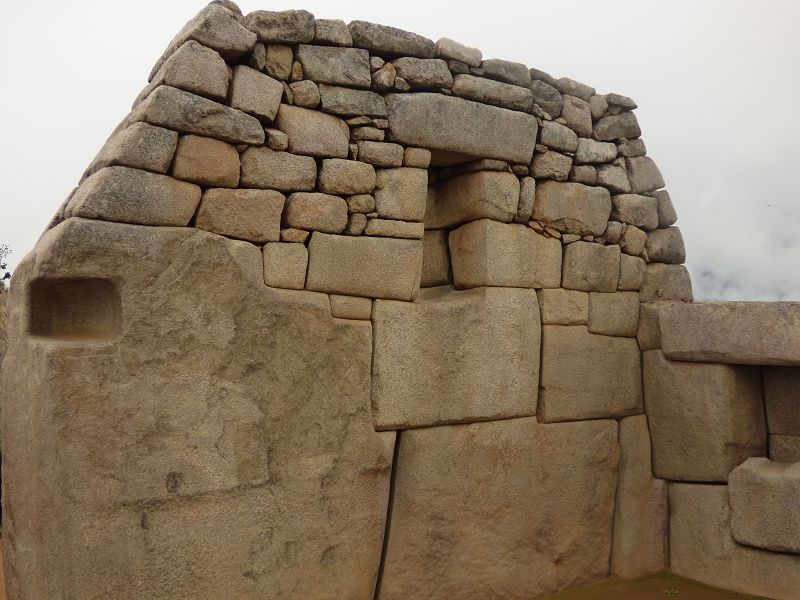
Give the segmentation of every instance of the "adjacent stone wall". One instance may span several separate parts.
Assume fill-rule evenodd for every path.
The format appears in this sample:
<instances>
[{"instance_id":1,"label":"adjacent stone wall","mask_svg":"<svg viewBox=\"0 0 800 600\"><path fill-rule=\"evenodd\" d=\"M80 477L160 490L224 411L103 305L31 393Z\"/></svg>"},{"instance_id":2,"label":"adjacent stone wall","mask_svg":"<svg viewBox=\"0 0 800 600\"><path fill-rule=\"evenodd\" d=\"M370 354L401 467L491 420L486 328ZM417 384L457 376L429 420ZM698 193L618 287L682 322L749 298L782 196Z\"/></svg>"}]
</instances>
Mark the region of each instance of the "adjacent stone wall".
<instances>
[{"instance_id":1,"label":"adjacent stone wall","mask_svg":"<svg viewBox=\"0 0 800 600\"><path fill-rule=\"evenodd\" d=\"M509 61L483 58L478 49L370 23L316 19L305 11L242 13L230 1L218 0L188 22L158 61L143 91L15 275L10 314L10 351L2 375L5 481L4 542L11 598L370 598L526 598L610 576L636 577L669 568L725 587L727 581L692 571L692 523L718 507L692 501L729 494L734 505L732 529L701 530L723 540L754 565L769 552L774 565L793 565L798 545L748 521L752 500L736 506L735 471L742 462L753 473L738 479L768 495L773 473L750 457L798 460L796 307L789 306L774 349L737 336L733 322L694 305L676 213L656 164L647 156L632 99ZM785 588L747 577L730 586L783 599ZM795 471L780 470L782 499L797 492ZM771 307L744 318L769 324ZM783 517L785 502L771 504L771 523ZM722 574L742 563L730 561L714 566Z\"/></svg>"}]
</instances>

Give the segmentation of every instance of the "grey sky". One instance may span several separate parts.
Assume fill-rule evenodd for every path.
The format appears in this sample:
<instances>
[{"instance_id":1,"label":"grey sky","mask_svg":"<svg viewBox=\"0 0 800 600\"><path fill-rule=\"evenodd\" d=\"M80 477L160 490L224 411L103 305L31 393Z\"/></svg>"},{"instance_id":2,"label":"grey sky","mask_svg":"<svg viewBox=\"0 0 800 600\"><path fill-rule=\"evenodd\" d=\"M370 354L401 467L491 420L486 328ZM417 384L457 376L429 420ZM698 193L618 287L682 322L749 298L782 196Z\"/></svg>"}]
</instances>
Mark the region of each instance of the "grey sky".
<instances>
[{"instance_id":1,"label":"grey sky","mask_svg":"<svg viewBox=\"0 0 800 600\"><path fill-rule=\"evenodd\" d=\"M596 87L600 92L618 92L635 98L648 152L660 166L677 209L697 298L800 300L800 199L796 182L797 156L792 150L800 136L800 35L800 1L684 0L675 1L631 0L560 0L556 2L379 2L375 0L328 2L317 0L294 2L249 0L240 2L241 10L305 8L319 17L368 20L405 28L435 39L446 36L480 48L485 56L520 61L559 77L565 75ZM11 265L15 266L32 247L47 222L144 85L152 65L178 29L206 3L201 0L75 1L2 1L0 5L0 62L4 83L0 101L0 161L3 179L0 241L12 245Z\"/></svg>"}]
</instances>

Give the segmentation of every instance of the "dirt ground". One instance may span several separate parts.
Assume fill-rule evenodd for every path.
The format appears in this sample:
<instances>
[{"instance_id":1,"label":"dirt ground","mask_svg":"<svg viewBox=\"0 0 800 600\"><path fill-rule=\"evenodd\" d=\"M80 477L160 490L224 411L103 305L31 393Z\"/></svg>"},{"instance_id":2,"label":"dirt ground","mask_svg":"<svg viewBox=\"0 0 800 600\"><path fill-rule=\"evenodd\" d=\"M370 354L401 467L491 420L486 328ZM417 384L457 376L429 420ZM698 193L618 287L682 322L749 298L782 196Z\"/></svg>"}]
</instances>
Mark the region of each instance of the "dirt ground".
<instances>
[{"instance_id":1,"label":"dirt ground","mask_svg":"<svg viewBox=\"0 0 800 600\"><path fill-rule=\"evenodd\" d=\"M767 600L762 598L713 588L697 582L680 578L670 574L664 574L651 577L633 580L610 579L597 584L575 588L541 598L537 600L695 600Z\"/></svg>"}]
</instances>

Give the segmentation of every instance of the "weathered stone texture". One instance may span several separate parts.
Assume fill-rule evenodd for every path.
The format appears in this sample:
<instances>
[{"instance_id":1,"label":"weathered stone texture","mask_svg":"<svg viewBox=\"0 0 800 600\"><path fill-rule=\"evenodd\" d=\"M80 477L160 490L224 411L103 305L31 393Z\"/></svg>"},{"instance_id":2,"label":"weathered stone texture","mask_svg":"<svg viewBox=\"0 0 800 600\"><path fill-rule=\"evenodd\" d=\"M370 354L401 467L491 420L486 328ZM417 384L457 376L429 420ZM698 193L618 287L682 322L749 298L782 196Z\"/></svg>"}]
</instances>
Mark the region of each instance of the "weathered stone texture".
<instances>
[{"instance_id":1,"label":"weathered stone texture","mask_svg":"<svg viewBox=\"0 0 800 600\"><path fill-rule=\"evenodd\" d=\"M244 19L244 25L249 29L257 34L259 41L266 43L276 42L287 43L306 43L313 40L315 33L314 16L306 10L269 11L260 10L249 13Z\"/></svg>"},{"instance_id":2,"label":"weathered stone texture","mask_svg":"<svg viewBox=\"0 0 800 600\"><path fill-rule=\"evenodd\" d=\"M653 438L653 468L656 477L680 481L725 482L731 470L750 456L766 456L767 436L759 373L755 367L737 367L715 364L695 364L668 360L659 349L643 352L645 404ZM659 310L670 310L669 306Z\"/></svg>"},{"instance_id":3,"label":"weathered stone texture","mask_svg":"<svg viewBox=\"0 0 800 600\"><path fill-rule=\"evenodd\" d=\"M361 21L352 21L348 26L355 46L385 54L414 56L422 58L434 58L434 42L422 36L393 27Z\"/></svg>"},{"instance_id":4,"label":"weathered stone texture","mask_svg":"<svg viewBox=\"0 0 800 600\"><path fill-rule=\"evenodd\" d=\"M263 188L284 191L309 191L314 189L317 171L317 166L313 157L305 156L297 156L286 152L276 151L263 147L254 147L246 150L241 156L241 186L246 187Z\"/></svg>"},{"instance_id":5,"label":"weathered stone texture","mask_svg":"<svg viewBox=\"0 0 800 600\"><path fill-rule=\"evenodd\" d=\"M540 421L547 422L618 417L638 412L642 399L641 373L638 347L635 340L592 334L583 326L544 325L542 340L542 364L539 403L537 414Z\"/></svg>"},{"instance_id":6,"label":"weathered stone texture","mask_svg":"<svg viewBox=\"0 0 800 600\"><path fill-rule=\"evenodd\" d=\"M225 187L237 187L240 175L240 160L239 155L235 147L227 143L215 139L192 135L187 135L180 138L174 160L172 170L173 177L203 185Z\"/></svg>"},{"instance_id":7,"label":"weathered stone texture","mask_svg":"<svg viewBox=\"0 0 800 600\"><path fill-rule=\"evenodd\" d=\"M411 94L389 94L386 99L391 133L394 139L405 144L425 147L434 150L454 151L472 155L526 163L532 159L538 126L533 116L458 98L428 93ZM471 123L469 128L464 127L463 123Z\"/></svg>"},{"instance_id":8,"label":"weathered stone texture","mask_svg":"<svg viewBox=\"0 0 800 600\"><path fill-rule=\"evenodd\" d=\"M65 217L77 217L146 225L187 226L200 202L201 190L197 185L141 170L118 166L102 168L85 180L70 199L65 211Z\"/></svg>"},{"instance_id":9,"label":"weathered stone texture","mask_svg":"<svg viewBox=\"0 0 800 600\"><path fill-rule=\"evenodd\" d=\"M287 289L300 290L304 288L308 261L308 250L304 245L296 243L270 242L263 247L264 265L264 280L267 286Z\"/></svg>"},{"instance_id":10,"label":"weathered stone texture","mask_svg":"<svg viewBox=\"0 0 800 600\"><path fill-rule=\"evenodd\" d=\"M307 288L311 290L349 295L410 301L415 298L419 289L422 264L422 241L368 237L347 237L314 232L309 243L309 261Z\"/></svg>"},{"instance_id":11,"label":"weathered stone texture","mask_svg":"<svg viewBox=\"0 0 800 600\"><path fill-rule=\"evenodd\" d=\"M435 56L440 58L454 60L465 64L469 66L476 67L480 66L482 59L482 54L479 49L468 47L458 42L448 38L440 38L435 44Z\"/></svg>"},{"instance_id":12,"label":"weathered stone texture","mask_svg":"<svg viewBox=\"0 0 800 600\"><path fill-rule=\"evenodd\" d=\"M592 121L590 108L588 102L576 97L569 95L564 95L561 111L561 117L565 120L567 125L575 131L580 137L588 137L592 135Z\"/></svg>"},{"instance_id":13,"label":"weathered stone texture","mask_svg":"<svg viewBox=\"0 0 800 600\"><path fill-rule=\"evenodd\" d=\"M404 168L382 169L377 170L374 197L378 214L383 218L413 221L421 221L425 214L427 190L427 171L423 169Z\"/></svg>"},{"instance_id":14,"label":"weathered stone texture","mask_svg":"<svg viewBox=\"0 0 800 600\"><path fill-rule=\"evenodd\" d=\"M323 160L318 183L320 191L331 194L356 195L371 193L375 189L376 176L374 166L361 162L334 158Z\"/></svg>"},{"instance_id":15,"label":"weathered stone texture","mask_svg":"<svg viewBox=\"0 0 800 600\"><path fill-rule=\"evenodd\" d=\"M613 141L621 139L632 139L637 138L642 134L638 122L634 113L630 112L625 112L620 114L606 116L600 119L594 126L594 134L599 141Z\"/></svg>"},{"instance_id":16,"label":"weathered stone texture","mask_svg":"<svg viewBox=\"0 0 800 600\"><path fill-rule=\"evenodd\" d=\"M629 158L624 159L627 167L627 172L631 187L631 192L636 193L640 193L649 192L660 188L664 186L664 180L658 168L652 159L646 156L641 157Z\"/></svg>"},{"instance_id":17,"label":"weathered stone texture","mask_svg":"<svg viewBox=\"0 0 800 600\"><path fill-rule=\"evenodd\" d=\"M396 71L396 76L403 78L414 89L449 88L453 85L453 78L446 62L440 59L424 59L409 57L404 57L393 61L392 65Z\"/></svg>"},{"instance_id":18,"label":"weathered stone texture","mask_svg":"<svg viewBox=\"0 0 800 600\"><path fill-rule=\"evenodd\" d=\"M597 293L593 292L589 294L589 314L588 327L590 332L606 335L629 337L635 337L638 329L639 315L639 294L634 292Z\"/></svg>"},{"instance_id":19,"label":"weathered stone texture","mask_svg":"<svg viewBox=\"0 0 800 600\"><path fill-rule=\"evenodd\" d=\"M659 226L659 222L657 208L657 200L651 197L635 194L620 194L612 197L612 207L611 218L618 221L630 224L645 230L651 230L655 229ZM651 259L658 262L668 262L666 261L661 261L657 258Z\"/></svg>"},{"instance_id":20,"label":"weathered stone texture","mask_svg":"<svg viewBox=\"0 0 800 600\"><path fill-rule=\"evenodd\" d=\"M540 307L542 324L575 325L584 325L588 324L589 304L589 294L585 292L557 288L555 289L543 289L538 292L538 296Z\"/></svg>"},{"instance_id":21,"label":"weathered stone texture","mask_svg":"<svg viewBox=\"0 0 800 600\"><path fill-rule=\"evenodd\" d=\"M349 130L345 122L334 116L317 111L283 104L278 111L274 126L288 135L288 148L290 152L303 155L322 157L346 158L348 154Z\"/></svg>"},{"instance_id":22,"label":"weathered stone texture","mask_svg":"<svg viewBox=\"0 0 800 600\"><path fill-rule=\"evenodd\" d=\"M620 251L618 246L604 246L590 242L579 242L568 244L564 251L564 257L562 283L564 288L594 292L613 292L617 290L620 268Z\"/></svg>"},{"instance_id":23,"label":"weathered stone texture","mask_svg":"<svg viewBox=\"0 0 800 600\"><path fill-rule=\"evenodd\" d=\"M449 241L454 283L457 288L468 288L480 286L492 286L542 288L557 288L560 284L562 248L558 240L544 237L525 225L500 223L487 219L481 219L466 224L451 232Z\"/></svg>"},{"instance_id":24,"label":"weathered stone texture","mask_svg":"<svg viewBox=\"0 0 800 600\"><path fill-rule=\"evenodd\" d=\"M767 367L762 369L762 376L767 420L770 433L796 436L800 436L800 369L789 367Z\"/></svg>"},{"instance_id":25,"label":"weathered stone texture","mask_svg":"<svg viewBox=\"0 0 800 600\"><path fill-rule=\"evenodd\" d=\"M640 298L642 302L667 300L676 300L686 302L691 302L693 298L691 282L687 269L682 265L672 265L661 263L648 263L644 284L640 292Z\"/></svg>"},{"instance_id":26,"label":"weathered stone texture","mask_svg":"<svg viewBox=\"0 0 800 600\"><path fill-rule=\"evenodd\" d=\"M370 236L388 237L414 239L422 239L424 234L424 225L420 222L409 222L401 220L376 218L369 218L364 230L364 234Z\"/></svg>"},{"instance_id":27,"label":"weathered stone texture","mask_svg":"<svg viewBox=\"0 0 800 600\"><path fill-rule=\"evenodd\" d=\"M795 436L772 434L769 437L769 455L771 459L775 461L793 463L800 462L800 436Z\"/></svg>"},{"instance_id":28,"label":"weathered stone texture","mask_svg":"<svg viewBox=\"0 0 800 600\"><path fill-rule=\"evenodd\" d=\"M572 158L563 154L551 150L546 152L534 154L531 169L532 175L538 179L550 179L563 182L567 180L572 166Z\"/></svg>"},{"instance_id":29,"label":"weathered stone texture","mask_svg":"<svg viewBox=\"0 0 800 600\"><path fill-rule=\"evenodd\" d=\"M537 185L536 196L532 217L564 233L572 233L580 235L602 235L606 228L611 209L611 197L607 190L573 183L546 181Z\"/></svg>"},{"instance_id":30,"label":"weathered stone texture","mask_svg":"<svg viewBox=\"0 0 800 600\"><path fill-rule=\"evenodd\" d=\"M125 166L165 174L168 170L177 146L179 136L176 132L142 122L138 122L128 126L112 136L104 145L87 170L86 174L90 175L103 167L112 166Z\"/></svg>"},{"instance_id":31,"label":"weathered stone texture","mask_svg":"<svg viewBox=\"0 0 800 600\"><path fill-rule=\"evenodd\" d=\"M498 106L509 109L526 112L530 110L533 100L533 95L530 89L465 74L460 74L453 77L452 91L455 95L479 102Z\"/></svg>"},{"instance_id":32,"label":"weathered stone texture","mask_svg":"<svg viewBox=\"0 0 800 600\"><path fill-rule=\"evenodd\" d=\"M282 193L271 190L235 190L214 188L208 190L204 193L196 219L196 227L211 232L256 243L280 240L281 217L285 199Z\"/></svg>"},{"instance_id":33,"label":"weathered stone texture","mask_svg":"<svg viewBox=\"0 0 800 600\"><path fill-rule=\"evenodd\" d=\"M288 227L332 233L341 233L347 224L347 203L340 197L322 193L297 192L289 195L286 201L284 220Z\"/></svg>"},{"instance_id":34,"label":"weathered stone texture","mask_svg":"<svg viewBox=\"0 0 800 600\"><path fill-rule=\"evenodd\" d=\"M319 88L321 99L321 106L323 111L345 117L365 115L375 117L387 117L386 102L382 96L374 92L324 84L320 84Z\"/></svg>"},{"instance_id":35,"label":"weathered stone texture","mask_svg":"<svg viewBox=\"0 0 800 600\"><path fill-rule=\"evenodd\" d=\"M530 418L413 430L401 434L391 529L387 545L380 597L384 600L415 598L526 598L607 577L617 465L617 426L612 420L542 426ZM463 473L475 473L476 477L465 478Z\"/></svg>"},{"instance_id":36,"label":"weathered stone texture","mask_svg":"<svg viewBox=\"0 0 800 600\"><path fill-rule=\"evenodd\" d=\"M219 53L198 43L191 39L177 49L165 62L153 79L150 86L166 85L178 88L222 102L226 99L229 81L230 77L228 67Z\"/></svg>"},{"instance_id":37,"label":"weathered stone texture","mask_svg":"<svg viewBox=\"0 0 800 600\"><path fill-rule=\"evenodd\" d=\"M423 261L421 283L421 287L430 287L444 285L450 282L450 262L448 248L448 232L445 230L430 230L424 232Z\"/></svg>"},{"instance_id":38,"label":"weathered stone texture","mask_svg":"<svg viewBox=\"0 0 800 600\"><path fill-rule=\"evenodd\" d=\"M681 233L679 227L669 227L667 228L657 229L648 233L645 247L647 251L649 260L659 262L674 264L680 264L686 261L686 251Z\"/></svg>"},{"instance_id":39,"label":"weathered stone texture","mask_svg":"<svg viewBox=\"0 0 800 600\"><path fill-rule=\"evenodd\" d=\"M465 222L483 218L487 218L503 222L510 222L517 212L520 193L520 184L518 179L513 173L494 171L479 171L450 178L436 184L425 218L426 226L434 229L451 227Z\"/></svg>"},{"instance_id":40,"label":"weathered stone texture","mask_svg":"<svg viewBox=\"0 0 800 600\"><path fill-rule=\"evenodd\" d=\"M346 23L338 19L315 19L315 32L313 40L316 44L328 44L338 46L352 46L352 38Z\"/></svg>"},{"instance_id":41,"label":"weathered stone texture","mask_svg":"<svg viewBox=\"0 0 800 600\"><path fill-rule=\"evenodd\" d=\"M375 348L373 364L372 398L376 427L380 429L395 429L535 415L538 382L540 333L538 305L535 292L530 290L491 288L457 291L450 287L424 288L413 303L377 299L373 313Z\"/></svg>"}]
</instances>

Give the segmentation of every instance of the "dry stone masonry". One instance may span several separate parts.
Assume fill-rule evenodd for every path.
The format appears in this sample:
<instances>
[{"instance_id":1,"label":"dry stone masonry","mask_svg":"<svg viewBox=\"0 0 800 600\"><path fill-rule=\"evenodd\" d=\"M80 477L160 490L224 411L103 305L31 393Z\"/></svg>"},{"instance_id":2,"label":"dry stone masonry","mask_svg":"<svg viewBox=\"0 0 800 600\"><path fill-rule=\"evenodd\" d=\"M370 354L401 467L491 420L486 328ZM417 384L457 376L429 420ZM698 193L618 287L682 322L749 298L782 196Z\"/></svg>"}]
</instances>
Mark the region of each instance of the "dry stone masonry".
<instances>
[{"instance_id":1,"label":"dry stone masonry","mask_svg":"<svg viewBox=\"0 0 800 600\"><path fill-rule=\"evenodd\" d=\"M800 598L800 303L693 304L683 240L663 177L646 151L632 99L481 53L445 37L436 42L383 24L317 19L303 10L242 12L229 0L214 0L182 29L156 64L144 89L14 277L8 315L8 351L2 370L3 542L10 600L186 599L525 599L611 576L636 577L668 569L709 583L782 600Z\"/></svg>"}]
</instances>

